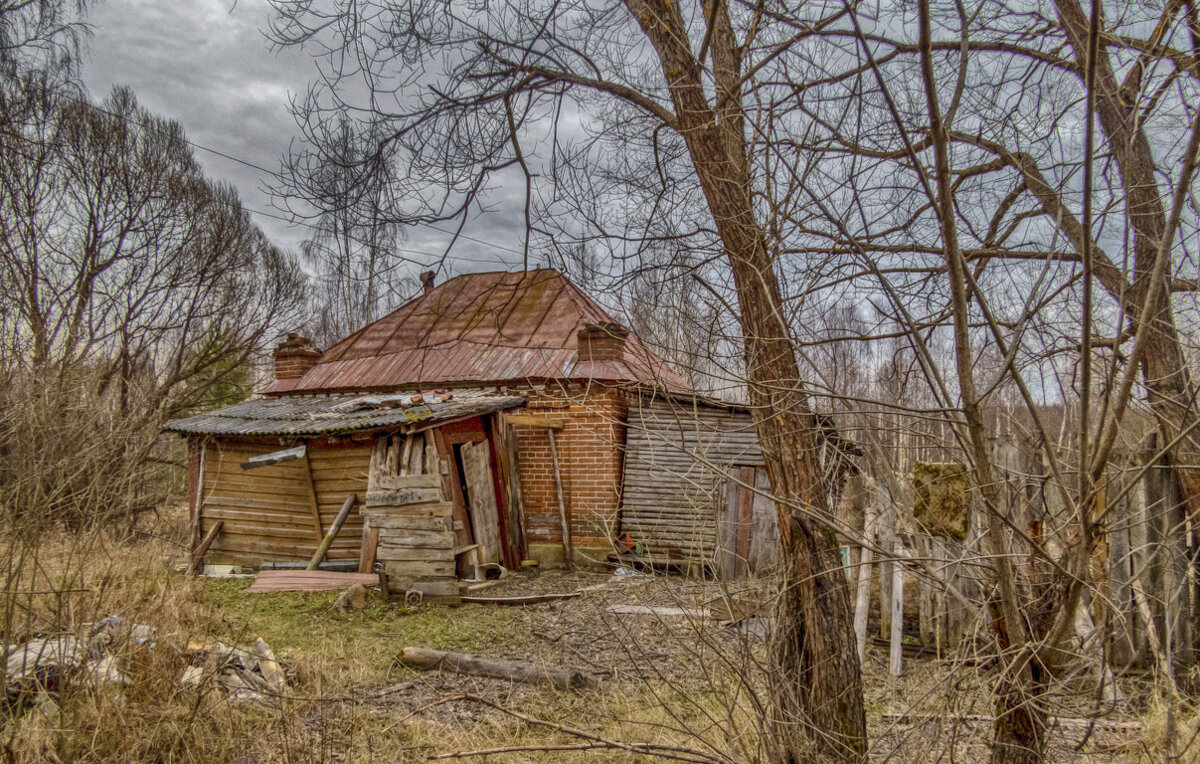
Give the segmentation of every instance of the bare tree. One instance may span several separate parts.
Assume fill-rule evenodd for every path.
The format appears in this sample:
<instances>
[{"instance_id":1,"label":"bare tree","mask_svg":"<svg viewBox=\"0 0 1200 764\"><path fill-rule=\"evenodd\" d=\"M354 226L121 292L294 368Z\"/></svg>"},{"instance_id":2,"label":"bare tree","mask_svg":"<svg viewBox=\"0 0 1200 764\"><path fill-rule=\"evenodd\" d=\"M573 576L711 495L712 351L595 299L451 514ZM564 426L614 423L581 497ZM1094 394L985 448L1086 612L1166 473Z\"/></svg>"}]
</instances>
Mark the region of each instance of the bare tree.
<instances>
[{"instance_id":1,"label":"bare tree","mask_svg":"<svg viewBox=\"0 0 1200 764\"><path fill-rule=\"evenodd\" d=\"M100 105L89 104L37 71L5 81L0 93L0 301L0 367L8 400L0 450L9 455L0 485L30 487L56 499L49 505L26 496L9 496L10 507L75 521L88 520L95 507L136 509L154 506L132 495L133 507L123 504L126 492L105 498L75 496L58 486L37 486L28 476L39 475L52 482L62 476L26 463L62 455L71 471L70 444L88 430L77 414L81 409L120 429L122 436L96 434L112 447L102 472L139 467L152 455L160 423L209 400L214 390L237 380L271 333L299 319L304 279L291 259L271 245L250 221L231 188L211 182L202 175L179 126L142 110L128 91L118 90ZM25 416L61 419L61 427L77 429L76 437L64 437L56 426L33 427Z\"/></svg>"},{"instance_id":2,"label":"bare tree","mask_svg":"<svg viewBox=\"0 0 1200 764\"><path fill-rule=\"evenodd\" d=\"M743 13L723 3L690 5L632 0L592 6L517 1L486 8L461 8L438 3L317 5L277 1L276 40L283 44L306 44L328 54L323 86L308 97L304 114L310 136L337 113L359 110L388 123L408 184L425 195L408 210L409 220L466 218L491 175L519 166L530 177L561 172L581 177L590 151L619 135L662 160L653 175L626 173L645 166L622 155L607 164L585 205L574 205L581 223L612 224L602 203L616 192L657 197L652 209L665 210L671 194L679 193L704 227L698 232L731 275L743 342L746 384L778 509L787 566L779 613L784 627L773 643L774 730L779 761L863 760L866 737L859 662L854 642L847 587L830 521L831 492L819 463L822 437L797 363L775 260L779 253L759 207L764 181L746 111L758 84L784 73L775 65L790 47L829 21L818 13L791 28L763 5ZM582 109L599 119L595 137L562 149L563 165L537 166L521 149L536 124L544 127L554 145L572 143L564 132L564 112Z\"/></svg>"},{"instance_id":3,"label":"bare tree","mask_svg":"<svg viewBox=\"0 0 1200 764\"><path fill-rule=\"evenodd\" d=\"M320 345L331 344L381 315L412 290L413 280L404 278L399 268L413 261L397 251L403 235L395 217L394 183L398 167L394 150L376 124L360 128L344 117L329 125L319 138L287 157L282 176L273 191L277 200L295 217L308 220L313 233L302 245L302 252L315 277L312 294L313 322L309 332Z\"/></svg>"}]
</instances>

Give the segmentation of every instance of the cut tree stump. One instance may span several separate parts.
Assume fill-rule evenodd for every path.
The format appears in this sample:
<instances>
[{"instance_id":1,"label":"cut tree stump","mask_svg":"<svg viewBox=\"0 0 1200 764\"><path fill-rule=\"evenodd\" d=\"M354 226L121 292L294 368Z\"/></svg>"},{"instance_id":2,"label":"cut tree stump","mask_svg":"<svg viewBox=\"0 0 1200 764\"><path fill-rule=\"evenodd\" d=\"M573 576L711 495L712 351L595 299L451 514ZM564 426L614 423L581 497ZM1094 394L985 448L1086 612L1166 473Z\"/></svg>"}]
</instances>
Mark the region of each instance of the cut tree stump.
<instances>
[{"instance_id":1,"label":"cut tree stump","mask_svg":"<svg viewBox=\"0 0 1200 764\"><path fill-rule=\"evenodd\" d=\"M560 689L573 689L591 687L596 683L593 678L577 670L525 662L483 658L470 654L449 652L417 647L405 647L396 661L404 666L418 670L441 670L464 674L504 679L529 684L545 684Z\"/></svg>"}]
</instances>

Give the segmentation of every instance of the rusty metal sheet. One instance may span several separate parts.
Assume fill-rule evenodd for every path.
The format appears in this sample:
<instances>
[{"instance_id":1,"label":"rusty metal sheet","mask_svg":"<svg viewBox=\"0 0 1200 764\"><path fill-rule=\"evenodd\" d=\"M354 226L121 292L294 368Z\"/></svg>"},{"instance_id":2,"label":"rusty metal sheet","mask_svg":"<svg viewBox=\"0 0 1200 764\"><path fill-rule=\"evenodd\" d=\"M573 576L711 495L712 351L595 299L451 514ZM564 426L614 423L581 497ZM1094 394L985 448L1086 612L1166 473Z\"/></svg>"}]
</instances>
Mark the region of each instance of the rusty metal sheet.
<instances>
[{"instance_id":1,"label":"rusty metal sheet","mask_svg":"<svg viewBox=\"0 0 1200 764\"><path fill-rule=\"evenodd\" d=\"M689 389L687 383L631 334L627 339L624 360L599 364L579 364L577 331L586 323L613 322L613 317L557 271L548 269L524 272L498 272L466 274L447 281L329 348L316 366L298 380L272 385L267 393L383 389L419 385L485 383L532 380L593 379L653 384L680 391Z\"/></svg>"}]
</instances>

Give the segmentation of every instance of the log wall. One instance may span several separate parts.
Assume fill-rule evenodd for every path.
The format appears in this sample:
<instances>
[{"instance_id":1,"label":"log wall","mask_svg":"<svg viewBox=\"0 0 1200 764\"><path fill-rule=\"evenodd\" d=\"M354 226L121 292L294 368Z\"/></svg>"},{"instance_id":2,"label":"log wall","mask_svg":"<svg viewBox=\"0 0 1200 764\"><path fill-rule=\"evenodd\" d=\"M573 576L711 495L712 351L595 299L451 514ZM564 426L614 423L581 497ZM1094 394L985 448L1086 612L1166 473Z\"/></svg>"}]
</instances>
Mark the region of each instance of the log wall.
<instances>
[{"instance_id":1,"label":"log wall","mask_svg":"<svg viewBox=\"0 0 1200 764\"><path fill-rule=\"evenodd\" d=\"M307 483L305 458L244 471L240 465L249 458L285 448L275 439L263 441L212 439L206 445L200 515L200 534L206 533L219 519L225 523L207 556L207 562L258 565L263 562L308 561L322 539L315 527ZM328 530L346 498L353 492L361 503L366 492L372 446L358 443L309 443L306 458L311 467L321 519L321 533ZM363 522L359 511L353 510L329 550L326 560L358 559Z\"/></svg>"}]
</instances>

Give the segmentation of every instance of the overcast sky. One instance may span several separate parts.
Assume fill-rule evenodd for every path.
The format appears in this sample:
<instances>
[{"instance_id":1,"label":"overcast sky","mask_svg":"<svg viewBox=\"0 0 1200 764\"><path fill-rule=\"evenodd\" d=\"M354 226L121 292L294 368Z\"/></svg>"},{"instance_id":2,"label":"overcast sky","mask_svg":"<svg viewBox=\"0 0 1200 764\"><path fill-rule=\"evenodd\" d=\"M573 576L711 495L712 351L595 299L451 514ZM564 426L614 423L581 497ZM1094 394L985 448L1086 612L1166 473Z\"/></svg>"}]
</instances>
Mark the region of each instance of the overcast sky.
<instances>
[{"instance_id":1,"label":"overcast sky","mask_svg":"<svg viewBox=\"0 0 1200 764\"><path fill-rule=\"evenodd\" d=\"M93 7L87 18L93 29L82 74L94 98L103 98L114 85L130 86L142 104L159 115L178 120L194 143L273 171L299 131L288 111L289 96L303 92L315 68L304 52L292 49L273 53L263 34L271 10L263 0L107 0ZM492 196L496 208L470 222L467 234L481 241L457 244L451 270L456 272L505 268L516 257L504 249L521 249L520 206L503 188ZM196 156L211 176L236 185L247 208L280 216L263 190L265 173L198 148ZM448 237L428 228L411 230L403 246L418 260L430 261L442 252ZM258 213L256 221L278 245L294 249L306 237L306 229Z\"/></svg>"}]
</instances>

